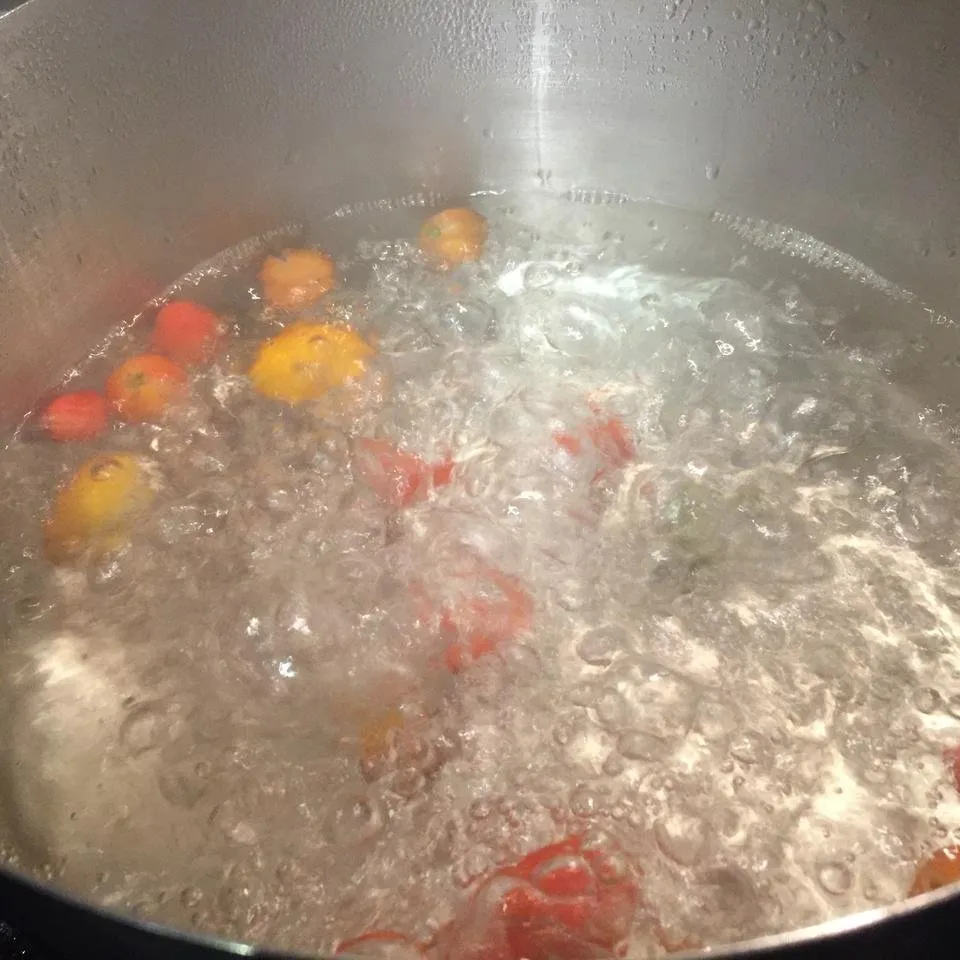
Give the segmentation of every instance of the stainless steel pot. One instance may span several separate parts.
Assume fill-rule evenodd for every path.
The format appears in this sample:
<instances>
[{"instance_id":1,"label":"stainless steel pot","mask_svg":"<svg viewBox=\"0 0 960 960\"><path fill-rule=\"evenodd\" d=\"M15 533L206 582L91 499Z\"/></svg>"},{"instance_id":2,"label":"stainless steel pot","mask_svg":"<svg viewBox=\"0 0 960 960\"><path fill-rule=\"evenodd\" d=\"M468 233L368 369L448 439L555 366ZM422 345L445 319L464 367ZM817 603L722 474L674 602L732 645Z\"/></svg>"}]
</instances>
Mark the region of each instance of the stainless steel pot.
<instances>
[{"instance_id":1,"label":"stainless steel pot","mask_svg":"<svg viewBox=\"0 0 960 960\"><path fill-rule=\"evenodd\" d=\"M960 34L960 8L954 0L656 0L640 4L615 0L283 0L30 0L0 22L0 330L0 415L10 428L36 396L105 332L190 266L244 237L306 214L418 192L460 194L480 188L509 186L556 191L607 191L786 224L851 254L900 285L921 292L933 316L955 304L960 218L960 117L951 40ZM876 957L901 956L909 949L936 955L936 941L956 943L960 906L947 894L736 951L797 956L846 956L852 942ZM98 956L205 956L219 949L127 925L7 872L0 879L0 894L27 927L55 947L97 941Z\"/></svg>"}]
</instances>

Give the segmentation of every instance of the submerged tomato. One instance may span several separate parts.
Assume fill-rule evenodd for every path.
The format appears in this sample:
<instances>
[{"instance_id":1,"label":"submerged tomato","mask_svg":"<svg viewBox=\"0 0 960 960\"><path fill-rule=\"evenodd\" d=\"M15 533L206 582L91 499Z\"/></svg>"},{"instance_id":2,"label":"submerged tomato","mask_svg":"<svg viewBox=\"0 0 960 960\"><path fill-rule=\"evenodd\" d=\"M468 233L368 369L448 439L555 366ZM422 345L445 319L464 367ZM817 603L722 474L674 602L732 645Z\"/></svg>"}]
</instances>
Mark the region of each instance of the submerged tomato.
<instances>
[{"instance_id":1,"label":"submerged tomato","mask_svg":"<svg viewBox=\"0 0 960 960\"><path fill-rule=\"evenodd\" d=\"M428 464L419 457L399 449L387 441L380 439L363 438L357 441L355 448L357 468L360 476L381 500L396 508L406 507L427 497L430 489L450 484L454 463L449 459L433 465Z\"/></svg>"},{"instance_id":2,"label":"submerged tomato","mask_svg":"<svg viewBox=\"0 0 960 960\"><path fill-rule=\"evenodd\" d=\"M109 406L106 399L100 393L90 390L67 393L57 397L48 404L41 416L42 427L50 438L59 442L65 442L89 440L98 436L106 429L109 419Z\"/></svg>"},{"instance_id":3,"label":"submerged tomato","mask_svg":"<svg viewBox=\"0 0 960 960\"><path fill-rule=\"evenodd\" d=\"M417 590L422 619L436 621L439 635L445 643L444 660L451 672L459 672L474 661L495 651L501 643L512 640L531 627L533 616L533 600L519 579L494 568L484 567L470 576L458 576L462 588L459 598L448 604L437 604Z\"/></svg>"},{"instance_id":4,"label":"submerged tomato","mask_svg":"<svg viewBox=\"0 0 960 960\"><path fill-rule=\"evenodd\" d=\"M602 418L599 410L594 409L594 419L582 425L572 433L558 432L553 435L556 444L573 456L579 456L584 453L590 453L599 460L601 464L594 476L594 483L610 472L622 468L636 459L636 449L623 420L617 417Z\"/></svg>"},{"instance_id":5,"label":"submerged tomato","mask_svg":"<svg viewBox=\"0 0 960 960\"><path fill-rule=\"evenodd\" d=\"M127 540L136 518L148 508L154 497L154 482L146 462L137 457L123 453L98 455L83 463L57 496L51 514L44 527L44 546L47 557L54 563L68 562L88 553L94 556L101 556L122 546Z\"/></svg>"},{"instance_id":6,"label":"submerged tomato","mask_svg":"<svg viewBox=\"0 0 960 960\"><path fill-rule=\"evenodd\" d=\"M470 208L449 208L432 216L423 223L419 235L419 244L423 251L442 264L453 265L477 260L482 254L487 238L488 228L486 218Z\"/></svg>"},{"instance_id":7,"label":"submerged tomato","mask_svg":"<svg viewBox=\"0 0 960 960\"><path fill-rule=\"evenodd\" d=\"M640 900L640 874L627 866L618 849L587 846L581 837L574 836L535 851L513 865L503 868L482 883L454 921L437 936L438 953L442 960L590 960L613 953L627 936Z\"/></svg>"}]
</instances>

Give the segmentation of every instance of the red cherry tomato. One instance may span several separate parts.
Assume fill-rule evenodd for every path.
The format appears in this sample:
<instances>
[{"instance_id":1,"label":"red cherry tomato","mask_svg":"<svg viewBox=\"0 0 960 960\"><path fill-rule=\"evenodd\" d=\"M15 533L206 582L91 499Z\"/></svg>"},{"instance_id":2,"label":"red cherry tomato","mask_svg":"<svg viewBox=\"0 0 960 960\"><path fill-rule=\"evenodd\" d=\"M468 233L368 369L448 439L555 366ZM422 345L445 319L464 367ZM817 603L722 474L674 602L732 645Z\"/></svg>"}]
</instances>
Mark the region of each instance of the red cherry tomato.
<instances>
[{"instance_id":1,"label":"red cherry tomato","mask_svg":"<svg viewBox=\"0 0 960 960\"><path fill-rule=\"evenodd\" d=\"M585 847L581 837L571 837L527 855L517 863L498 871L480 886L465 907L437 939L440 960L586 960L612 954L627 936L640 900L640 875L620 862L618 851Z\"/></svg>"},{"instance_id":2,"label":"red cherry tomato","mask_svg":"<svg viewBox=\"0 0 960 960\"><path fill-rule=\"evenodd\" d=\"M157 315L153 332L151 347L154 352L164 354L184 366L196 366L209 364L214 358L220 338L219 319L215 313L202 305L189 301L173 301L163 306Z\"/></svg>"},{"instance_id":3,"label":"red cherry tomato","mask_svg":"<svg viewBox=\"0 0 960 960\"><path fill-rule=\"evenodd\" d=\"M51 401L44 410L41 419L43 428L50 438L59 442L65 442L89 440L98 436L106 429L110 414L109 404L104 396L92 390L87 390L64 394Z\"/></svg>"},{"instance_id":4,"label":"red cherry tomato","mask_svg":"<svg viewBox=\"0 0 960 960\"><path fill-rule=\"evenodd\" d=\"M424 619L438 618L438 633L445 643L444 660L451 672L458 673L472 662L495 651L501 643L514 639L530 627L533 617L533 600L518 579L494 568L483 568L476 576L476 588L468 584L466 594L453 603L437 611L428 598L422 598Z\"/></svg>"},{"instance_id":5,"label":"red cherry tomato","mask_svg":"<svg viewBox=\"0 0 960 960\"><path fill-rule=\"evenodd\" d=\"M602 418L601 410L594 408L594 419L582 425L572 433L558 432L554 434L554 442L572 456L579 456L586 452L592 453L602 464L594 476L594 483L610 472L624 467L636 458L636 449L623 421L617 417Z\"/></svg>"},{"instance_id":6,"label":"red cherry tomato","mask_svg":"<svg viewBox=\"0 0 960 960\"><path fill-rule=\"evenodd\" d=\"M406 507L427 497L430 489L446 485L451 482L454 464L451 460L446 460L431 466L417 456L401 450L384 439L364 438L356 442L355 449L358 472L364 481L382 501L396 508Z\"/></svg>"}]
</instances>

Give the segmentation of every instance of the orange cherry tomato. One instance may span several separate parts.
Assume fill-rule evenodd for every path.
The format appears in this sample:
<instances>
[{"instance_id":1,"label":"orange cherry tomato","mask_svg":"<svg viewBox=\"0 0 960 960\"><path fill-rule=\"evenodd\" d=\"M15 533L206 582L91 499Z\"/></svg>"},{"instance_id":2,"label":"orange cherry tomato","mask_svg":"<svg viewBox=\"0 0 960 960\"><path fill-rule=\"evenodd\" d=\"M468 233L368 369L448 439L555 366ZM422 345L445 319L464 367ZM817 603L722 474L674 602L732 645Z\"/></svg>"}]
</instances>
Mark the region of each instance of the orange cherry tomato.
<instances>
[{"instance_id":1,"label":"orange cherry tomato","mask_svg":"<svg viewBox=\"0 0 960 960\"><path fill-rule=\"evenodd\" d=\"M482 254L487 237L488 228L486 219L474 210L467 208L449 208L432 216L422 225L419 235L419 245L424 252L444 264L453 265L477 260Z\"/></svg>"},{"instance_id":2,"label":"orange cherry tomato","mask_svg":"<svg viewBox=\"0 0 960 960\"><path fill-rule=\"evenodd\" d=\"M920 864L916 871L908 896L912 897L939 889L950 884L960 881L960 847L954 846L938 850Z\"/></svg>"},{"instance_id":3,"label":"orange cherry tomato","mask_svg":"<svg viewBox=\"0 0 960 960\"><path fill-rule=\"evenodd\" d=\"M163 354L185 366L197 366L209 364L214 358L220 337L219 318L214 312L203 306L190 301L173 301L163 306L156 317L150 348L157 353Z\"/></svg>"},{"instance_id":4,"label":"orange cherry tomato","mask_svg":"<svg viewBox=\"0 0 960 960\"><path fill-rule=\"evenodd\" d=\"M355 448L358 471L364 482L387 504L397 508L406 507L427 497L430 489L450 484L452 478L453 462L448 459L434 465L429 465L418 456L408 453L381 439L364 438L357 441Z\"/></svg>"},{"instance_id":5,"label":"orange cherry tomato","mask_svg":"<svg viewBox=\"0 0 960 960\"><path fill-rule=\"evenodd\" d=\"M619 417L600 418L599 411L595 411L595 419L584 424L573 433L561 432L554 433L554 442L573 456L579 456L588 450L598 458L602 465L594 475L594 483L610 472L624 467L636 458L636 448L623 422Z\"/></svg>"},{"instance_id":6,"label":"orange cherry tomato","mask_svg":"<svg viewBox=\"0 0 960 960\"><path fill-rule=\"evenodd\" d=\"M107 426L110 414L108 402L101 394L91 390L86 390L63 394L51 401L42 413L41 420L43 428L50 438L59 442L91 440L103 433Z\"/></svg>"},{"instance_id":7,"label":"orange cherry tomato","mask_svg":"<svg viewBox=\"0 0 960 960\"><path fill-rule=\"evenodd\" d=\"M153 354L142 354L128 359L108 377L105 394L122 419L133 422L158 420L169 407L185 394L187 377L183 369L168 358Z\"/></svg>"},{"instance_id":8,"label":"orange cherry tomato","mask_svg":"<svg viewBox=\"0 0 960 960\"><path fill-rule=\"evenodd\" d=\"M273 306L288 310L301 310L313 304L336 286L336 269L332 257L320 251L309 249L284 249L280 256L268 256L261 267L259 278L265 298Z\"/></svg>"}]
</instances>

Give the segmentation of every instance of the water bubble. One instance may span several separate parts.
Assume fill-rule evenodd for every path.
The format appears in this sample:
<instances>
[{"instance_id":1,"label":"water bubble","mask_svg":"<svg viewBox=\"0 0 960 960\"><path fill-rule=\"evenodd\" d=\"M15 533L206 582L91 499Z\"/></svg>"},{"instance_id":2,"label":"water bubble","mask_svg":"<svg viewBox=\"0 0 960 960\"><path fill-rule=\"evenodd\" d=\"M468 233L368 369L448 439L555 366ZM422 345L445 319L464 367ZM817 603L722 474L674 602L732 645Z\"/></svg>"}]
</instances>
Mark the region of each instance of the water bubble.
<instances>
[{"instance_id":1,"label":"water bubble","mask_svg":"<svg viewBox=\"0 0 960 960\"><path fill-rule=\"evenodd\" d=\"M389 789L398 796L408 800L415 799L424 793L427 785L427 778L421 770L414 768L408 768L399 770L389 778L388 783Z\"/></svg>"},{"instance_id":2,"label":"water bubble","mask_svg":"<svg viewBox=\"0 0 960 960\"><path fill-rule=\"evenodd\" d=\"M121 723L118 735L119 743L129 751L132 756L138 756L151 750L156 749L177 738L186 728L183 718L179 716L174 706L155 701L133 707Z\"/></svg>"},{"instance_id":3,"label":"water bubble","mask_svg":"<svg viewBox=\"0 0 960 960\"><path fill-rule=\"evenodd\" d=\"M718 179L720 172L720 168L718 164L712 163L708 163L705 167L705 175L707 180L714 181Z\"/></svg>"},{"instance_id":4,"label":"water bubble","mask_svg":"<svg viewBox=\"0 0 960 960\"><path fill-rule=\"evenodd\" d=\"M471 802L468 812L469 816L473 819L479 821L485 820L489 818L493 811L493 805L489 799L481 797Z\"/></svg>"},{"instance_id":5,"label":"water bubble","mask_svg":"<svg viewBox=\"0 0 960 960\"><path fill-rule=\"evenodd\" d=\"M628 636L626 631L619 627L613 626L605 626L590 630L582 637L577 646L577 654L586 663L592 666L606 666L613 662L617 655L628 647Z\"/></svg>"},{"instance_id":6,"label":"water bubble","mask_svg":"<svg viewBox=\"0 0 960 960\"><path fill-rule=\"evenodd\" d=\"M670 742L656 736L642 731L633 730L622 733L617 742L617 750L624 757L630 760L652 761L662 759L670 753Z\"/></svg>"},{"instance_id":7,"label":"water bubble","mask_svg":"<svg viewBox=\"0 0 960 960\"><path fill-rule=\"evenodd\" d=\"M195 807L205 795L208 789L207 772L195 763L185 762L169 766L158 773L157 778L159 789L164 798L172 805L189 809Z\"/></svg>"},{"instance_id":8,"label":"water bubble","mask_svg":"<svg viewBox=\"0 0 960 960\"><path fill-rule=\"evenodd\" d=\"M620 753L612 752L605 759L602 765L602 772L609 777L616 777L623 773L626 768L624 758Z\"/></svg>"},{"instance_id":9,"label":"water bubble","mask_svg":"<svg viewBox=\"0 0 960 960\"><path fill-rule=\"evenodd\" d=\"M739 727L741 719L739 710L732 702L717 694L707 693L700 700L697 706L693 728L709 741L721 740L729 736Z\"/></svg>"},{"instance_id":10,"label":"water bubble","mask_svg":"<svg viewBox=\"0 0 960 960\"><path fill-rule=\"evenodd\" d=\"M658 847L665 856L682 866L692 866L701 860L705 850L709 831L706 823L699 817L676 813L657 819L654 824L654 834Z\"/></svg>"},{"instance_id":11,"label":"water bubble","mask_svg":"<svg viewBox=\"0 0 960 960\"><path fill-rule=\"evenodd\" d=\"M753 731L745 731L734 738L730 744L730 754L742 763L751 765L769 763L770 749L770 743L768 739Z\"/></svg>"},{"instance_id":12,"label":"water bubble","mask_svg":"<svg viewBox=\"0 0 960 960\"><path fill-rule=\"evenodd\" d=\"M817 867L817 879L822 888L828 893L835 895L841 895L849 892L853 884L853 877L851 871L845 864L838 862L830 862Z\"/></svg>"},{"instance_id":13,"label":"water bubble","mask_svg":"<svg viewBox=\"0 0 960 960\"><path fill-rule=\"evenodd\" d=\"M939 709L942 702L942 698L937 690L927 687L920 687L914 691L913 698L914 705L918 711L925 714L929 714L933 713Z\"/></svg>"},{"instance_id":14,"label":"water bubble","mask_svg":"<svg viewBox=\"0 0 960 960\"><path fill-rule=\"evenodd\" d=\"M330 843L351 846L367 842L376 836L381 831L384 821L383 811L375 799L367 795L355 795L345 799L331 808L324 821L324 833Z\"/></svg>"},{"instance_id":15,"label":"water bubble","mask_svg":"<svg viewBox=\"0 0 960 960\"><path fill-rule=\"evenodd\" d=\"M203 898L203 894L201 890L192 886L187 886L181 892L180 897L180 901L185 908L190 909L196 908L201 902Z\"/></svg>"},{"instance_id":16,"label":"water bubble","mask_svg":"<svg viewBox=\"0 0 960 960\"><path fill-rule=\"evenodd\" d=\"M608 729L617 730L621 728L627 720L630 714L628 706L621 694L615 688L602 691L595 704L595 711L598 723Z\"/></svg>"},{"instance_id":17,"label":"water bubble","mask_svg":"<svg viewBox=\"0 0 960 960\"><path fill-rule=\"evenodd\" d=\"M572 792L569 805L572 813L580 817L590 817L597 816L605 812L609 799L609 790L599 784L581 784Z\"/></svg>"}]
</instances>

